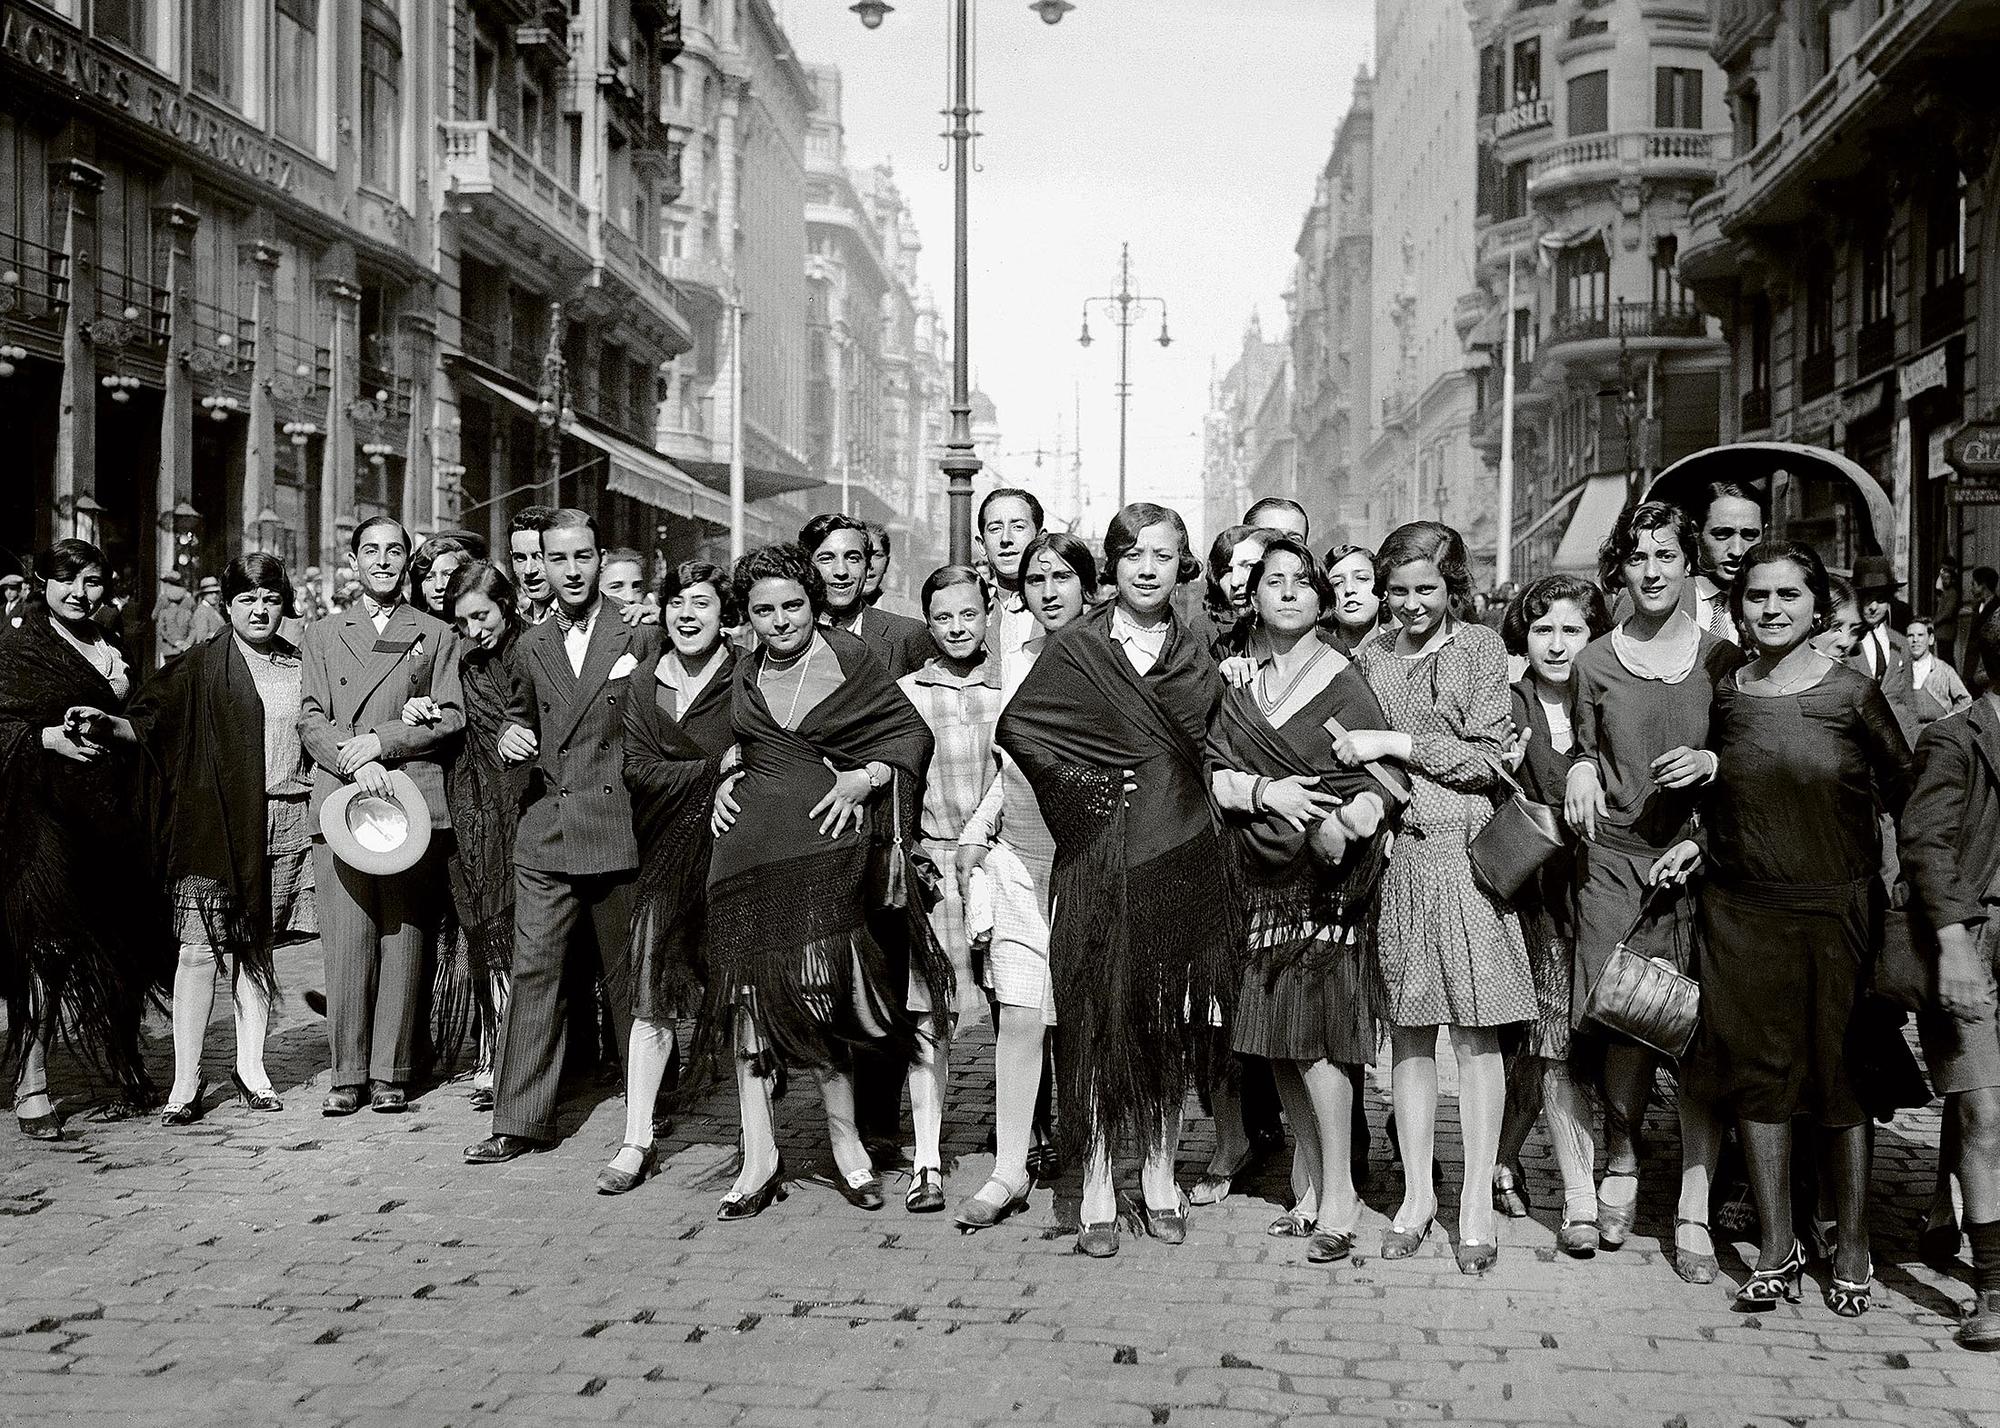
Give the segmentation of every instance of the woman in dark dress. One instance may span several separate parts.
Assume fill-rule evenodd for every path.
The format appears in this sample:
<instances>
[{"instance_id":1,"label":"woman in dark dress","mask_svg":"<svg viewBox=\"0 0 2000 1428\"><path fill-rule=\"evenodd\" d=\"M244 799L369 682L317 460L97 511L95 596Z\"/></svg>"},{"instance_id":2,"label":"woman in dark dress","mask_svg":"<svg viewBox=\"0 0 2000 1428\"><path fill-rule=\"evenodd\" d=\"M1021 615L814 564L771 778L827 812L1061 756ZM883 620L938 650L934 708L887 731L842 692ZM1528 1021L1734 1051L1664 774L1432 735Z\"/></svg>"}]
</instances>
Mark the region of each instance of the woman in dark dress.
<instances>
[{"instance_id":1,"label":"woman in dark dress","mask_svg":"<svg viewBox=\"0 0 2000 1428\"><path fill-rule=\"evenodd\" d=\"M466 736L446 770L446 798L452 821L452 849L446 868L465 966L463 976L445 979L465 989L438 997L446 1019L459 1025L477 1016L478 1046L470 1099L476 1111L492 1109L493 1055L507 1002L514 933L514 840L532 764L503 762L496 749L514 682L513 649L521 628L514 585L497 566L482 560L458 565L444 597L448 615L462 639L461 674L465 702ZM413 720L431 711L406 707L405 718ZM458 1039L446 1034L439 1041L449 1047Z\"/></svg>"},{"instance_id":2,"label":"woman in dark dress","mask_svg":"<svg viewBox=\"0 0 2000 1428\"><path fill-rule=\"evenodd\" d=\"M1189 1082L1212 1080L1209 1021L1227 1031L1242 933L1229 888L1215 879L1226 861L1210 807L1202 745L1222 688L1209 652L1178 620L1171 605L1177 586L1201 574L1178 513L1148 502L1123 507L1106 532L1105 555L1116 598L1054 635L998 721L997 742L1027 774L1056 842L1050 956L1058 1023L1057 1069L1064 1157L1086 1164L1076 1250L1101 1259L1119 1249L1111 1148L1127 1137L1141 1150L1147 1230L1169 1244L1185 1240L1187 1205L1173 1174Z\"/></svg>"},{"instance_id":3,"label":"woman in dark dress","mask_svg":"<svg viewBox=\"0 0 2000 1428\"><path fill-rule=\"evenodd\" d=\"M772 1083L782 1065L808 1067L821 1087L839 1192L852 1203L871 1212L885 1204L881 1186L856 1128L851 1067L856 1047L887 1046L913 1061L921 1032L905 1008L909 986L867 929L871 912L889 912L896 859L909 894L896 912L909 936L912 974L922 977L933 1006L947 1004L952 985L950 964L938 948L908 863L933 736L878 656L852 634L815 623L826 607L825 583L803 549L781 544L752 552L737 563L731 585L760 646L736 663L730 682L739 764L716 790L708 887L709 985L695 1066L713 1063L721 1042L735 1038L744 1164L717 1217L731 1220L757 1214L784 1191L771 1114ZM893 779L905 825L898 843L876 845L870 809L890 799Z\"/></svg>"},{"instance_id":4,"label":"woman in dark dress","mask_svg":"<svg viewBox=\"0 0 2000 1428\"><path fill-rule=\"evenodd\" d=\"M61 1139L60 1124L47 1093L46 1051L57 1036L67 1036L90 1064L114 1078L133 1105L149 1105L155 1096L139 1052L139 1029L148 997L174 964L171 918L153 869L141 756L131 724L123 717L139 675L116 638L93 619L106 591L104 558L93 544L64 538L36 556L31 571L36 594L17 628L0 629L0 849L0 992L8 1003L9 1049L19 1054L14 1107L23 1132L36 1139ZM121 895L106 898L92 869L117 869Z\"/></svg>"},{"instance_id":5,"label":"woman in dark dress","mask_svg":"<svg viewBox=\"0 0 2000 1428\"><path fill-rule=\"evenodd\" d=\"M1712 691L1743 658L1734 645L1701 629L1681 607L1696 557L1696 535L1685 513L1663 502L1644 502L1622 513L1600 554L1603 583L1628 595L1631 613L1606 636L1591 643L1575 660L1577 752L1565 787L1565 820L1581 838L1571 1022L1602 1060L1606 1153L1597 1217L1602 1245L1614 1250L1624 1242L1636 1216L1642 1149L1638 1140L1661 1056L1588 1020L1588 998L1621 941L1643 956L1665 958L1689 973L1695 913L1690 899L1649 893L1648 872L1665 850L1687 834L1701 785L1712 776L1714 755L1704 749ZM1681 1177L1673 1263L1677 1273L1694 1282L1712 1281L1716 1269L1708 1221L1711 1178L1721 1149L1718 1124L1699 1096L1684 1093L1677 1099L1681 1139Z\"/></svg>"},{"instance_id":6,"label":"woman in dark dress","mask_svg":"<svg viewBox=\"0 0 2000 1428\"><path fill-rule=\"evenodd\" d=\"M697 1011L704 968L706 889L713 838L709 820L721 766L734 741L731 691L735 655L723 633L735 620L727 572L707 562L688 561L669 571L659 595L660 616L669 644L656 658L641 666L629 683L624 710L624 777L632 798L641 862L635 885L629 962L633 979L633 1020L627 1056L627 1116L624 1144L596 1180L600 1194L620 1194L634 1188L656 1169L654 1105L675 1049L672 1020Z\"/></svg>"},{"instance_id":7,"label":"woman in dark dress","mask_svg":"<svg viewBox=\"0 0 2000 1428\"><path fill-rule=\"evenodd\" d=\"M1872 1275L1867 1212L1869 1169L1868 1115L1859 1096L1852 1054L1856 1013L1868 981L1872 927L1879 913L1881 854L1878 809L1898 814L1910 788L1910 754L1890 707L1873 681L1814 650L1809 642L1831 610L1826 574L1816 553L1795 541L1765 541L1746 553L1733 593L1734 614L1751 636L1754 659L1716 688L1710 743L1720 763L1703 805L1703 839L1680 842L1660 860L1654 879L1674 883L1700 867L1705 950L1699 971L1702 1017L1689 1078L1738 1118L1763 1232L1757 1268L1737 1293L1737 1307L1756 1311L1799 1299L1804 1257L1791 1210L1792 1121L1804 1115L1817 1124L1834 1191L1838 1233L1826 1303L1848 1318L1868 1309Z\"/></svg>"},{"instance_id":8,"label":"woman in dark dress","mask_svg":"<svg viewBox=\"0 0 2000 1428\"><path fill-rule=\"evenodd\" d=\"M1567 847L1550 860L1514 900L1529 950L1537 1012L1509 1056L1507 1104L1494 1176L1495 1206L1516 1219L1531 1213L1519 1155L1534 1122L1544 1114L1564 1187L1564 1212L1556 1247L1575 1258L1591 1258L1598 1247L1591 1106L1570 1065L1576 859ZM1559 808L1576 748L1574 661L1588 643L1609 631L1610 616L1601 590L1575 577L1557 575L1534 581L1508 606L1501 630L1510 653L1528 660L1527 674L1512 686L1515 739L1509 753L1527 797Z\"/></svg>"},{"instance_id":9,"label":"woman in dark dress","mask_svg":"<svg viewBox=\"0 0 2000 1428\"><path fill-rule=\"evenodd\" d=\"M280 559L253 552L230 561L219 579L228 629L174 661L132 705L131 719L162 777L165 861L180 946L171 1002L176 1074L161 1119L169 1127L191 1124L203 1114L202 1050L219 970L230 975L236 1036L233 1085L248 1108L265 1113L283 1110L264 1065L264 1042L276 984L272 951L275 938L317 931L311 865L310 781L298 732L302 667L297 650L278 630L293 614L293 587Z\"/></svg>"},{"instance_id":10,"label":"woman in dark dress","mask_svg":"<svg viewBox=\"0 0 2000 1428\"><path fill-rule=\"evenodd\" d=\"M1269 1059L1297 1143L1295 1204L1270 1227L1274 1236L1308 1236L1307 1258L1324 1264L1350 1253L1361 1206L1350 1173L1350 1127L1359 1070L1374 1058L1377 1036L1371 985L1374 896L1382 868L1387 814L1399 791L1365 769L1345 769L1333 756L1329 720L1347 729L1387 726L1368 684L1317 627L1332 590L1311 551L1298 536L1273 535L1249 575L1252 629L1246 649L1256 669L1248 685L1227 691L1209 733L1210 784L1239 864L1247 936L1232 1036L1235 1053Z\"/></svg>"}]
</instances>

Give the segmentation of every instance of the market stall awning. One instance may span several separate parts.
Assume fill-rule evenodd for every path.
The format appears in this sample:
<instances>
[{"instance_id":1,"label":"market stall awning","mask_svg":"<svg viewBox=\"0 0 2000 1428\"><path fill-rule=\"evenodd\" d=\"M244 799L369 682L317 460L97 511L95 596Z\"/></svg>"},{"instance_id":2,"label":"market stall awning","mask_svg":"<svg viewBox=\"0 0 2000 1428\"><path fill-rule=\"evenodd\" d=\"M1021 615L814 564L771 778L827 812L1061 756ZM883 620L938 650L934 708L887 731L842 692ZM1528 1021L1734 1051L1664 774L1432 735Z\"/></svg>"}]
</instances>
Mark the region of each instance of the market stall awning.
<instances>
[{"instance_id":1,"label":"market stall awning","mask_svg":"<svg viewBox=\"0 0 2000 1428\"><path fill-rule=\"evenodd\" d=\"M1594 580L1599 573L1599 548L1610 533L1626 502L1627 478L1624 473L1602 473L1590 477L1583 485L1572 516L1554 557L1552 573L1571 574Z\"/></svg>"}]
</instances>

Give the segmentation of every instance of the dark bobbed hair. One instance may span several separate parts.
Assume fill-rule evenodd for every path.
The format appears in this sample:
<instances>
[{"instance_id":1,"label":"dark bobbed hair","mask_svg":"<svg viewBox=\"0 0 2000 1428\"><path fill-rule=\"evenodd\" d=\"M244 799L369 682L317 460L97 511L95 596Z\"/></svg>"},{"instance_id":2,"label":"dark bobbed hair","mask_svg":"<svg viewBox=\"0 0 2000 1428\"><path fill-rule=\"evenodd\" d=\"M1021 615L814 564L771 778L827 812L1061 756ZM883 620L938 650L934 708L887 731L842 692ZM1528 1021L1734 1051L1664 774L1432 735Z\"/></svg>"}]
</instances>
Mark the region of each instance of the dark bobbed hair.
<instances>
[{"instance_id":1,"label":"dark bobbed hair","mask_svg":"<svg viewBox=\"0 0 2000 1428\"><path fill-rule=\"evenodd\" d=\"M945 590L964 585L971 585L978 591L982 604L991 605L992 589L983 573L973 566L949 564L932 571L923 582L920 593L920 606L926 619L930 616L930 608L933 597Z\"/></svg>"},{"instance_id":2,"label":"dark bobbed hair","mask_svg":"<svg viewBox=\"0 0 2000 1428\"><path fill-rule=\"evenodd\" d=\"M424 584L438 559L446 554L456 554L471 559L472 553L463 541L455 535L434 535L423 542L410 560L408 573L411 589L411 603L428 613L449 619L447 612L429 607L423 591Z\"/></svg>"},{"instance_id":3,"label":"dark bobbed hair","mask_svg":"<svg viewBox=\"0 0 2000 1428\"><path fill-rule=\"evenodd\" d=\"M1255 617L1255 590L1265 576L1267 563L1274 554L1287 553L1298 559L1308 582L1316 594L1322 615L1332 607L1335 597L1329 574L1314 555L1305 539L1286 532L1266 531L1267 539L1263 552L1250 570L1248 586L1252 601L1252 617Z\"/></svg>"},{"instance_id":4,"label":"dark bobbed hair","mask_svg":"<svg viewBox=\"0 0 2000 1428\"><path fill-rule=\"evenodd\" d=\"M1121 558L1136 547L1141 532L1149 526L1166 524L1178 534L1180 548L1176 584L1189 582L1202 574L1203 566L1192 553L1187 527L1179 513L1171 508L1150 502L1134 502L1125 506L1111 518L1104 540L1104 561L1106 578L1115 580L1115 570Z\"/></svg>"},{"instance_id":5,"label":"dark bobbed hair","mask_svg":"<svg viewBox=\"0 0 2000 1428\"><path fill-rule=\"evenodd\" d=\"M1579 606L1591 639L1607 634L1613 624L1604 593L1597 585L1572 575L1558 574L1543 577L1528 584L1509 603L1502 619L1501 632L1508 653L1522 657L1527 655L1527 633L1558 602L1568 599Z\"/></svg>"},{"instance_id":6,"label":"dark bobbed hair","mask_svg":"<svg viewBox=\"0 0 2000 1428\"><path fill-rule=\"evenodd\" d=\"M1730 591L1730 607L1733 618L1740 624L1744 621L1743 605L1749 574L1764 566L1787 562L1797 564L1805 574L1807 585L1814 597L1814 630L1823 629L1841 600L1834 595L1833 583L1818 553L1803 542L1779 538L1761 541L1746 552ZM1846 581L1841 580L1846 598L1851 599L1853 591Z\"/></svg>"},{"instance_id":7,"label":"dark bobbed hair","mask_svg":"<svg viewBox=\"0 0 2000 1428\"><path fill-rule=\"evenodd\" d=\"M282 597L282 614L289 619L297 614L295 588L281 559L267 552L249 552L231 559L223 569L219 580L221 600L225 608L239 595L254 590L268 591Z\"/></svg>"},{"instance_id":8,"label":"dark bobbed hair","mask_svg":"<svg viewBox=\"0 0 2000 1428\"><path fill-rule=\"evenodd\" d=\"M1246 540L1253 538L1269 539L1271 532L1245 523L1224 528L1211 542L1206 564L1205 604L1211 616L1230 612L1231 607L1224 588L1224 583L1237 546Z\"/></svg>"},{"instance_id":9,"label":"dark bobbed hair","mask_svg":"<svg viewBox=\"0 0 2000 1428\"><path fill-rule=\"evenodd\" d=\"M524 507L510 518L509 525L510 538L513 533L530 531L538 534L548 528L552 519L557 513L556 508L540 504Z\"/></svg>"},{"instance_id":10,"label":"dark bobbed hair","mask_svg":"<svg viewBox=\"0 0 2000 1428\"><path fill-rule=\"evenodd\" d=\"M1473 606L1473 588L1468 555L1462 535L1455 529L1438 521L1420 520L1400 525L1385 540L1375 556L1377 591L1386 598L1389 575L1397 567L1424 560L1436 566L1447 587L1449 615L1457 619L1466 619Z\"/></svg>"},{"instance_id":11,"label":"dark bobbed hair","mask_svg":"<svg viewBox=\"0 0 2000 1428\"><path fill-rule=\"evenodd\" d=\"M477 593L487 598L503 611L510 628L518 622L518 599L515 585L499 565L489 560L474 559L454 569L448 582L440 615L448 621L455 621L456 600L468 593Z\"/></svg>"},{"instance_id":12,"label":"dark bobbed hair","mask_svg":"<svg viewBox=\"0 0 2000 1428\"><path fill-rule=\"evenodd\" d=\"M699 560L687 560L666 571L658 596L662 609L672 600L696 585L709 584L716 592L722 608L722 621L725 626L740 625L743 619L743 607L737 596L729 572L715 563Z\"/></svg>"},{"instance_id":13,"label":"dark bobbed hair","mask_svg":"<svg viewBox=\"0 0 2000 1428\"><path fill-rule=\"evenodd\" d=\"M35 554L31 566L32 581L38 590L50 580L71 581L84 569L94 565L109 579L109 569L104 554L95 544L78 538L64 538L54 542L47 548Z\"/></svg>"},{"instance_id":14,"label":"dark bobbed hair","mask_svg":"<svg viewBox=\"0 0 2000 1428\"><path fill-rule=\"evenodd\" d=\"M411 550L412 544L408 529L398 518L383 512L360 517L350 538L350 552L357 555L364 536L372 529L385 525L395 527L402 536L406 551Z\"/></svg>"},{"instance_id":15,"label":"dark bobbed hair","mask_svg":"<svg viewBox=\"0 0 2000 1428\"><path fill-rule=\"evenodd\" d=\"M806 594L811 612L816 618L828 608L825 582L803 544L779 543L752 550L736 562L731 575L732 594L738 608L747 617L751 592L759 581L770 579L791 581L800 585ZM845 517L834 517L849 523L838 529L863 529L860 524Z\"/></svg>"},{"instance_id":16,"label":"dark bobbed hair","mask_svg":"<svg viewBox=\"0 0 2000 1428\"><path fill-rule=\"evenodd\" d=\"M976 531L983 531L989 507L996 501L1004 499L1016 499L1025 503L1037 532L1041 532L1045 525L1044 509L1038 499L1031 493L1023 489L1011 487L996 487L983 498L978 508L976 520Z\"/></svg>"},{"instance_id":17,"label":"dark bobbed hair","mask_svg":"<svg viewBox=\"0 0 2000 1428\"><path fill-rule=\"evenodd\" d=\"M1024 577L1033 561L1045 553L1052 555L1076 573L1082 586L1086 607L1095 599L1099 581L1095 556L1085 541L1071 532L1059 530L1043 530L1023 549L1021 569Z\"/></svg>"},{"instance_id":18,"label":"dark bobbed hair","mask_svg":"<svg viewBox=\"0 0 2000 1428\"><path fill-rule=\"evenodd\" d=\"M1599 579L1606 590L1616 592L1622 585L1622 567L1636 552L1640 535L1667 530L1682 552L1688 572L1692 574L1697 569L1698 543L1695 520L1678 506L1662 501L1644 501L1622 510L1599 552Z\"/></svg>"},{"instance_id":19,"label":"dark bobbed hair","mask_svg":"<svg viewBox=\"0 0 2000 1428\"><path fill-rule=\"evenodd\" d=\"M839 513L827 513L811 517L801 529L796 546L810 559L835 531L852 531L862 534L864 551L868 543L868 525L861 520Z\"/></svg>"},{"instance_id":20,"label":"dark bobbed hair","mask_svg":"<svg viewBox=\"0 0 2000 1428\"><path fill-rule=\"evenodd\" d=\"M1256 500L1245 513L1243 523L1257 528L1258 523L1255 519L1258 512L1271 508L1287 510L1298 516L1307 526L1308 536L1310 529L1310 517L1302 504L1289 498L1268 496Z\"/></svg>"}]
</instances>

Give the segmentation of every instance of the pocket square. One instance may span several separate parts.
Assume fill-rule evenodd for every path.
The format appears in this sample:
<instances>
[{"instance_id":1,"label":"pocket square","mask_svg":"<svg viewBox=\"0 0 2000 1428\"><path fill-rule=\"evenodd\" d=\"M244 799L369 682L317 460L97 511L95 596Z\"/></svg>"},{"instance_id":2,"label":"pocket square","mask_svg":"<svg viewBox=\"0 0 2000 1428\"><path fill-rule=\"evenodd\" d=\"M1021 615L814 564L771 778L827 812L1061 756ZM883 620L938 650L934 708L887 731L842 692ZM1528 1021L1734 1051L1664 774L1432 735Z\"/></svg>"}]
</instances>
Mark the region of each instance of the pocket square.
<instances>
[{"instance_id":1,"label":"pocket square","mask_svg":"<svg viewBox=\"0 0 2000 1428\"><path fill-rule=\"evenodd\" d=\"M625 653L619 657L610 670L607 676L607 680L617 680L629 676L637 666L638 662L635 656L629 653Z\"/></svg>"}]
</instances>

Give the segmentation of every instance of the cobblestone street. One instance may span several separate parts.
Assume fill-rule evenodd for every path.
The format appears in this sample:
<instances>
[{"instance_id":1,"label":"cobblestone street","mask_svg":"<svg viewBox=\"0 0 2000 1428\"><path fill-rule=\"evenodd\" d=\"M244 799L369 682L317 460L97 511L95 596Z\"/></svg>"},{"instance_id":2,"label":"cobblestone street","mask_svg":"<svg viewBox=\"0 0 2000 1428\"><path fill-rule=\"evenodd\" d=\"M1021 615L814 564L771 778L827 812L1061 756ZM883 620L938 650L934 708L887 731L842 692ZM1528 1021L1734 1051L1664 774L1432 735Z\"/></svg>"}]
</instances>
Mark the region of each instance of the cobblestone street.
<instances>
[{"instance_id":1,"label":"cobblestone street","mask_svg":"<svg viewBox=\"0 0 2000 1428\"><path fill-rule=\"evenodd\" d=\"M286 999L273 1029L271 1066L286 1111L257 1117L227 1098L227 998L210 1033L208 1117L190 1130L85 1117L86 1087L68 1085L69 1141L46 1147L1 1130L0 1422L78 1424L460 1424L494 1419L780 1425L1058 1423L1229 1425L1435 1421L1681 1425L2000 1424L2000 1360L1960 1352L1948 1338L1966 1283L1922 1266L1910 1246L1937 1144L1936 1110L1900 1119L1879 1136L1876 1308L1857 1322L1835 1318L1809 1281L1804 1302L1758 1319L1731 1313L1727 1298L1745 1271L1735 1247L1723 1246L1723 1280L1699 1289L1676 1280L1659 1247L1669 1221L1666 1164L1649 1162L1639 1232L1623 1251L1576 1264L1553 1254L1554 1172L1539 1134L1528 1146L1537 1220L1506 1223L1501 1263L1483 1280L1462 1279L1440 1233L1410 1262L1382 1263L1373 1253L1399 1184L1385 1144L1386 1071L1369 1092L1376 1153L1359 1258L1328 1270L1304 1263L1301 1243L1265 1237L1283 1182L1275 1163L1221 1207L1195 1211L1187 1244L1171 1250L1130 1234L1112 1262L1071 1255L1075 1178L999 1229L962 1239L947 1218L905 1214L898 1176L881 1214L852 1210L829 1185L820 1110L808 1084L780 1104L792 1195L753 1222L716 1224L713 1209L732 1175L734 1112L726 1095L677 1120L660 1177L623 1199L597 1197L591 1180L621 1136L622 1100L579 1086L559 1149L491 1170L463 1166L460 1147L486 1133L459 1083L428 1090L405 1116L322 1120L324 1033L295 992L319 982L316 945L281 954ZM984 1034L963 1050L946 1155L952 1201L982 1183L991 1058ZM1196 1177L1210 1145L1205 1122L1186 1139L1183 1184ZM1656 1113L1651 1144L1671 1145L1671 1125ZM1457 1168L1446 1165L1443 1202L1455 1204ZM167 1052L155 1025L155 1073L165 1076Z\"/></svg>"}]
</instances>

